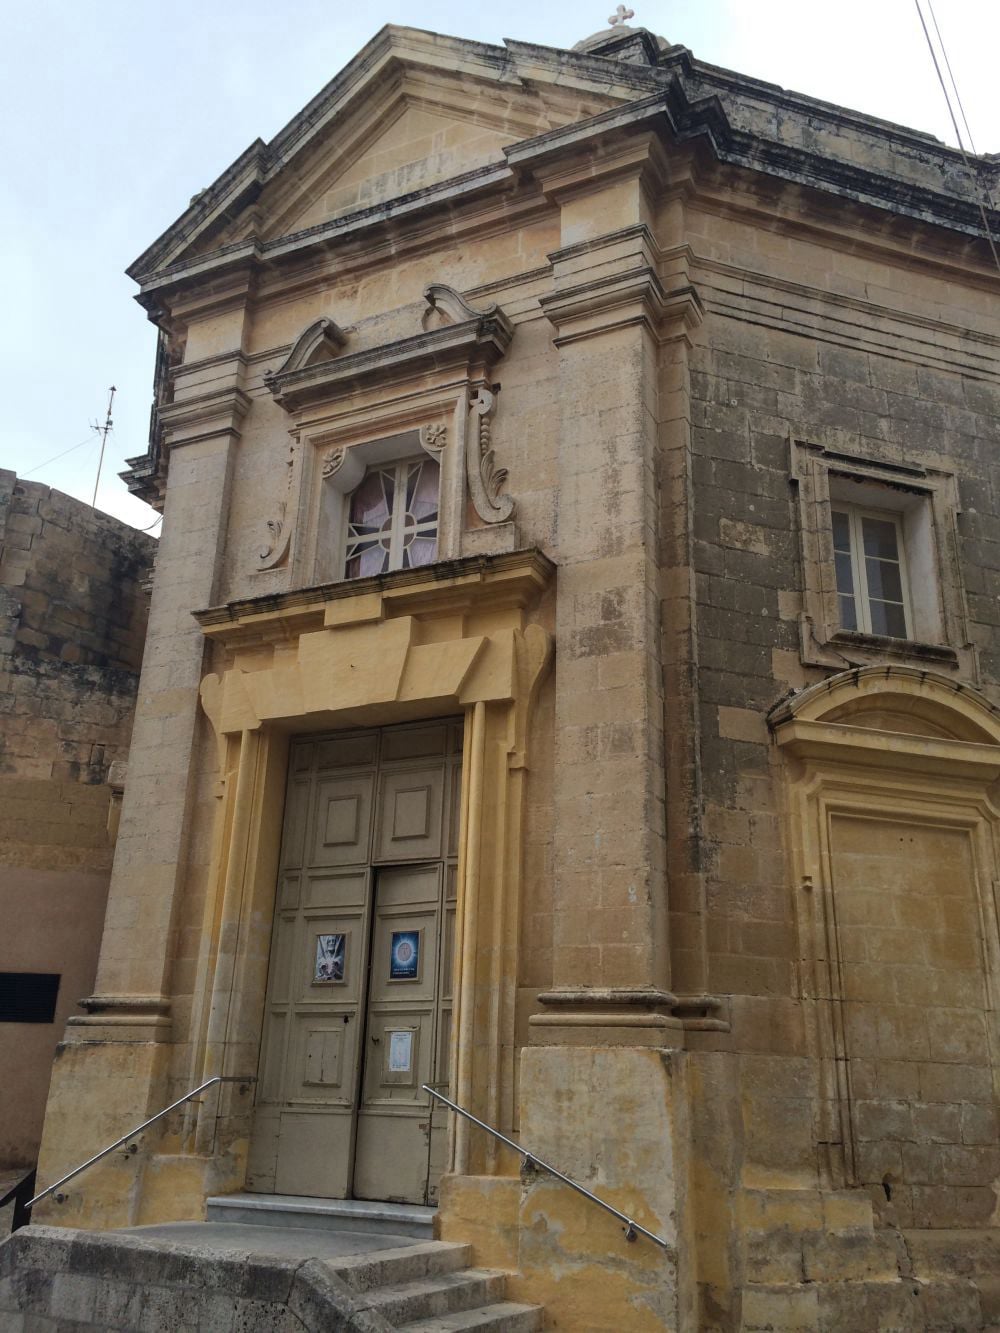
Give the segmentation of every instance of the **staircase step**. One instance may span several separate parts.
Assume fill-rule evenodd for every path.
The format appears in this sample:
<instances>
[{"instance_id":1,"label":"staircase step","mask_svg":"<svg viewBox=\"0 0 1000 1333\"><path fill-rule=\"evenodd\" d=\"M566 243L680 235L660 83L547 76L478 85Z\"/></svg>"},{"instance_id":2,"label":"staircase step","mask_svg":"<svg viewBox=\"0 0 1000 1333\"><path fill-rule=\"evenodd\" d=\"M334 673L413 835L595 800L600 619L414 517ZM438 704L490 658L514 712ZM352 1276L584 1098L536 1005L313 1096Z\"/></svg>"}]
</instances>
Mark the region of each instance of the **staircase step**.
<instances>
[{"instance_id":1,"label":"staircase step","mask_svg":"<svg viewBox=\"0 0 1000 1333\"><path fill-rule=\"evenodd\" d=\"M366 1294L366 1306L394 1325L409 1321L445 1316L459 1312L470 1312L503 1299L505 1280L504 1274L471 1269L456 1272L421 1278L372 1290Z\"/></svg>"},{"instance_id":2,"label":"staircase step","mask_svg":"<svg viewBox=\"0 0 1000 1333\"><path fill-rule=\"evenodd\" d=\"M348 1199L343 1200L297 1196L254 1194L244 1192L209 1198L206 1203L208 1221L219 1222L228 1221L257 1226L304 1227L315 1230L328 1228L363 1233L409 1236L428 1241L433 1240L433 1219L437 1210L429 1207Z\"/></svg>"},{"instance_id":3,"label":"staircase step","mask_svg":"<svg viewBox=\"0 0 1000 1333\"><path fill-rule=\"evenodd\" d=\"M359 1293L390 1285L452 1273L469 1267L472 1257L472 1246L450 1242L416 1242L405 1247L357 1254L329 1261L329 1265L341 1280L353 1291Z\"/></svg>"},{"instance_id":4,"label":"staircase step","mask_svg":"<svg viewBox=\"0 0 1000 1333\"><path fill-rule=\"evenodd\" d=\"M535 1333L542 1328L542 1310L538 1307L506 1302L501 1302L480 1309L427 1318L399 1326L398 1333L466 1333L475 1329L481 1333Z\"/></svg>"}]
</instances>

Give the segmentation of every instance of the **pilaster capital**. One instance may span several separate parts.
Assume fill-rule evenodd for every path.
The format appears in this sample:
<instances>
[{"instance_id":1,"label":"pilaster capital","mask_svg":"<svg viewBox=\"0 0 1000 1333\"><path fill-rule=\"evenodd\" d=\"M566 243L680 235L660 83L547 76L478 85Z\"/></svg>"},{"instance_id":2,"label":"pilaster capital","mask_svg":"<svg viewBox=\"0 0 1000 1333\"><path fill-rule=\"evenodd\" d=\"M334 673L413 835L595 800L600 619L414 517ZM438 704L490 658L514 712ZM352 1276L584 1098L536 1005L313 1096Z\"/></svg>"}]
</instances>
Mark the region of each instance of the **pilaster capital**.
<instances>
[{"instance_id":1,"label":"pilaster capital","mask_svg":"<svg viewBox=\"0 0 1000 1333\"><path fill-rule=\"evenodd\" d=\"M242 388L233 386L218 391L195 395L159 408L159 419L163 434L163 442L168 450L213 438L228 437L239 438L243 420L250 406L250 398Z\"/></svg>"},{"instance_id":2,"label":"pilaster capital","mask_svg":"<svg viewBox=\"0 0 1000 1333\"><path fill-rule=\"evenodd\" d=\"M658 343L678 338L688 339L704 318L704 308L696 288L689 282L666 290L654 269L646 264L632 269L594 277L560 289L539 299L543 311L556 330L555 345L562 346L630 325L644 326Z\"/></svg>"}]
</instances>

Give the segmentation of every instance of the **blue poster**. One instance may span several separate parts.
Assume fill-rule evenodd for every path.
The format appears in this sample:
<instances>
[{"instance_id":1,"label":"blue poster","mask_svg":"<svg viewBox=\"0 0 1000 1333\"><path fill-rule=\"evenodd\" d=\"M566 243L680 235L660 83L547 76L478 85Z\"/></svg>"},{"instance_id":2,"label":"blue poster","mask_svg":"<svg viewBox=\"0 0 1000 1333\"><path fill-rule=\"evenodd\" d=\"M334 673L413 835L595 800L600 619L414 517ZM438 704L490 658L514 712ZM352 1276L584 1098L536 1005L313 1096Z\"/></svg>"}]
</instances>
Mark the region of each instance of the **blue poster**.
<instances>
[{"instance_id":1,"label":"blue poster","mask_svg":"<svg viewBox=\"0 0 1000 1333\"><path fill-rule=\"evenodd\" d=\"M417 929L408 931L393 931L391 937L390 980L411 980L419 978L419 939L420 933Z\"/></svg>"}]
</instances>

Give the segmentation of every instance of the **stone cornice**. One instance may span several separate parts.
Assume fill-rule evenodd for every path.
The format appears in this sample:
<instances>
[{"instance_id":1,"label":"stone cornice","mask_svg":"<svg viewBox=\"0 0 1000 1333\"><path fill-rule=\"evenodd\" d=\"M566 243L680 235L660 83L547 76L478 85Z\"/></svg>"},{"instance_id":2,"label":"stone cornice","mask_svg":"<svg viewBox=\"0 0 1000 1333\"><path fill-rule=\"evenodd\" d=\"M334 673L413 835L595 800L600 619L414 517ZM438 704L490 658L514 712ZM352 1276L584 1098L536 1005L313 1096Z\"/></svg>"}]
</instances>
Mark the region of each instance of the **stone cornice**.
<instances>
[{"instance_id":1,"label":"stone cornice","mask_svg":"<svg viewBox=\"0 0 1000 1333\"><path fill-rule=\"evenodd\" d=\"M387 345L336 357L310 366L265 376L265 381L279 404L290 412L348 389L444 366L468 364L473 359L490 366L505 354L513 336L513 327L499 308L469 319L409 337Z\"/></svg>"},{"instance_id":2,"label":"stone cornice","mask_svg":"<svg viewBox=\"0 0 1000 1333\"><path fill-rule=\"evenodd\" d=\"M561 289L539 299L542 309L557 331L554 342L559 346L628 325L642 323L657 337L663 336L667 325L673 324L677 332L684 336L699 325L703 318L703 306L694 286L686 283L667 291L652 268L643 266L623 273L612 274Z\"/></svg>"},{"instance_id":3,"label":"stone cornice","mask_svg":"<svg viewBox=\"0 0 1000 1333\"><path fill-rule=\"evenodd\" d=\"M229 647L279 641L314 628L331 628L394 618L402 615L449 614L505 608L526 608L536 604L555 574L555 565L540 551L534 548L500 555L464 557L413 570L397 571L372 577L292 590L281 594L245 599L193 613L206 636Z\"/></svg>"},{"instance_id":4,"label":"stone cornice","mask_svg":"<svg viewBox=\"0 0 1000 1333\"><path fill-rule=\"evenodd\" d=\"M683 47L660 53L658 65L636 65L610 58L508 41L505 49L388 27L268 146L256 141L128 271L149 293L168 275L189 279L222 265L278 258L293 245L314 244L439 202L510 182L512 173L535 168L541 161L649 120L676 141L699 140L720 160L981 238L984 234L977 204L971 197L960 155L928 136L698 62ZM242 240L190 261L182 259L185 246L223 220L235 217L353 97L363 96L366 84L393 63L442 67L450 63L470 76L523 84L539 78L621 99L621 105L569 126L563 126L509 147L505 166L487 167L276 242ZM883 161L868 169L836 149L836 134L846 130L878 151ZM797 143L769 129L783 115L803 127ZM997 163L977 158L975 168L991 182L1000 172ZM819 136L834 146L824 152L806 146ZM819 122L822 135L805 130Z\"/></svg>"},{"instance_id":5,"label":"stone cornice","mask_svg":"<svg viewBox=\"0 0 1000 1333\"><path fill-rule=\"evenodd\" d=\"M241 388L233 387L188 398L163 406L159 410L159 419L162 427L165 445L169 449L222 435L239 435L241 424L250 406L250 398Z\"/></svg>"}]
</instances>

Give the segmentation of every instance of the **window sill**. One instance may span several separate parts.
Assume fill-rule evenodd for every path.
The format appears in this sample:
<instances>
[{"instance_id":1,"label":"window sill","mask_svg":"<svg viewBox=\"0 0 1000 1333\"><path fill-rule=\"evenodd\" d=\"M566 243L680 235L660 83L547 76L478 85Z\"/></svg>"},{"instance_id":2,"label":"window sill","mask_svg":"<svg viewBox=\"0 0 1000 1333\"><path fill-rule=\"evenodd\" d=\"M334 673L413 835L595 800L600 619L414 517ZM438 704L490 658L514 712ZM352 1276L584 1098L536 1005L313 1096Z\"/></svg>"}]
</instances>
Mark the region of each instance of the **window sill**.
<instances>
[{"instance_id":1,"label":"window sill","mask_svg":"<svg viewBox=\"0 0 1000 1333\"><path fill-rule=\"evenodd\" d=\"M884 661L899 662L946 671L969 671L962 653L951 646L863 633L857 631L839 630L828 636L818 633L810 617L803 615L800 620L801 656L803 664L843 669L848 667L875 665Z\"/></svg>"}]
</instances>

